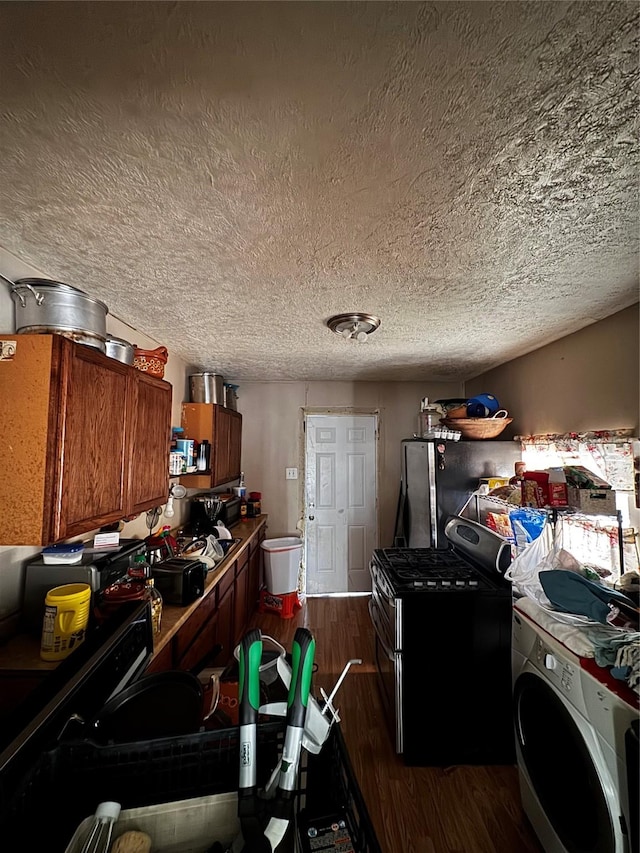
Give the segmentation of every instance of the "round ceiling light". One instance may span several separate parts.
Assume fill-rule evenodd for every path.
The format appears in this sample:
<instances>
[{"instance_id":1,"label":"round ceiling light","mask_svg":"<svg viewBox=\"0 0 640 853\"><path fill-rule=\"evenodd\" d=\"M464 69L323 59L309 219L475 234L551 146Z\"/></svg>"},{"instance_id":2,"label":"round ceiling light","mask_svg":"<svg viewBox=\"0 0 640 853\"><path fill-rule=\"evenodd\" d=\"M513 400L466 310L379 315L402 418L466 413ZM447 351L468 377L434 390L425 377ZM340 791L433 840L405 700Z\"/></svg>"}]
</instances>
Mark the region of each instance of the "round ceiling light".
<instances>
[{"instance_id":1,"label":"round ceiling light","mask_svg":"<svg viewBox=\"0 0 640 853\"><path fill-rule=\"evenodd\" d=\"M351 312L332 316L325 322L330 330L348 339L366 342L368 335L375 331L379 326L381 321L378 317L360 312Z\"/></svg>"}]
</instances>

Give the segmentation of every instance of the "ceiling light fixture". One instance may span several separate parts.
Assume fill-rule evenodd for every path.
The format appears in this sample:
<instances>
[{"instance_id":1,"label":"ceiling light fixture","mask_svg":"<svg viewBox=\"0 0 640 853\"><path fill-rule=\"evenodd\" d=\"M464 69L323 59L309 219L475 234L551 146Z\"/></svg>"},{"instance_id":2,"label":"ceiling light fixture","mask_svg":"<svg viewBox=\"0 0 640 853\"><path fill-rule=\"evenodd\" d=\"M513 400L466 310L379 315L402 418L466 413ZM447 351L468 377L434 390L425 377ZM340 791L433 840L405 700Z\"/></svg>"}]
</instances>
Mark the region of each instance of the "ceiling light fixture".
<instances>
[{"instance_id":1,"label":"ceiling light fixture","mask_svg":"<svg viewBox=\"0 0 640 853\"><path fill-rule=\"evenodd\" d=\"M372 315L358 312L351 312L332 316L325 322L330 330L350 340L356 340L361 343L367 341L368 335L375 331L380 325L380 319Z\"/></svg>"}]
</instances>

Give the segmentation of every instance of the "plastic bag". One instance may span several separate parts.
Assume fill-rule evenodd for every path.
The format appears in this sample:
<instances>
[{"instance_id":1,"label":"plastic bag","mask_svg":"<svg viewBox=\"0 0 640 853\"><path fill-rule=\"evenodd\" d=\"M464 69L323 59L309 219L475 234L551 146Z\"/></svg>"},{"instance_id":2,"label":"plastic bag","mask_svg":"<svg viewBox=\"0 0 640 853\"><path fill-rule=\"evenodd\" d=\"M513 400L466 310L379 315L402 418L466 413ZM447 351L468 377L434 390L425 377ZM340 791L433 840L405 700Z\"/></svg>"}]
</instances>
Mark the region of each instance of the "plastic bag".
<instances>
[{"instance_id":1,"label":"plastic bag","mask_svg":"<svg viewBox=\"0 0 640 853\"><path fill-rule=\"evenodd\" d=\"M539 573L546 570L557 569L580 572L580 563L563 547L562 522L559 517L555 526L547 523L538 537L528 544L514 559L505 572L504 577L509 580L516 591L531 598L546 610L554 611L553 606L546 595L540 582Z\"/></svg>"},{"instance_id":2,"label":"plastic bag","mask_svg":"<svg viewBox=\"0 0 640 853\"><path fill-rule=\"evenodd\" d=\"M526 507L512 510L509 514L509 519L513 532L513 538L516 544L517 552L521 553L527 545L540 536L546 524L546 515L539 510Z\"/></svg>"}]
</instances>

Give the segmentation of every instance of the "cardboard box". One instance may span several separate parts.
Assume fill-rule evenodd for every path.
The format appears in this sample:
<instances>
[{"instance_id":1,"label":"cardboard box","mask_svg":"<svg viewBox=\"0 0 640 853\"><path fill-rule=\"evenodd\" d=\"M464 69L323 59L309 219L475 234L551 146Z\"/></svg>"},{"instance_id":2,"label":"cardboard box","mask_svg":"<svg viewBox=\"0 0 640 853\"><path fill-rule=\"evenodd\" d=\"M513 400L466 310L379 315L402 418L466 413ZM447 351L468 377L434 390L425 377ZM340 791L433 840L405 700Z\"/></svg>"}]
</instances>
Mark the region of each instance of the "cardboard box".
<instances>
[{"instance_id":1,"label":"cardboard box","mask_svg":"<svg viewBox=\"0 0 640 853\"><path fill-rule=\"evenodd\" d=\"M549 505L553 507L562 507L568 505L567 484L563 468L548 468L549 478L548 483L549 501Z\"/></svg>"},{"instance_id":2,"label":"cardboard box","mask_svg":"<svg viewBox=\"0 0 640 853\"><path fill-rule=\"evenodd\" d=\"M526 507L543 508L549 504L549 476L547 471L529 471L524 474L524 478L521 482L521 505Z\"/></svg>"},{"instance_id":3,"label":"cardboard box","mask_svg":"<svg viewBox=\"0 0 640 853\"><path fill-rule=\"evenodd\" d=\"M570 507L574 507L582 513L593 515L616 515L616 494L614 489L579 489L572 487L568 487L568 499Z\"/></svg>"}]
</instances>

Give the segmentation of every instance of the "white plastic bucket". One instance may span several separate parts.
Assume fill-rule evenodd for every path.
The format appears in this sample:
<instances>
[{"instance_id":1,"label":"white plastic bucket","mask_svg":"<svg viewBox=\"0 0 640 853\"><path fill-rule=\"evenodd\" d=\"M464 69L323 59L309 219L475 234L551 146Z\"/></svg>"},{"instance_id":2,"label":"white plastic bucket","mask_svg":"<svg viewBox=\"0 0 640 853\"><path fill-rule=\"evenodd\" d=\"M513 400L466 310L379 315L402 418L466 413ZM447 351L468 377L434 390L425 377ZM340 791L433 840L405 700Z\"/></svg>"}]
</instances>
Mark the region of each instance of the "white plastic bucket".
<instances>
[{"instance_id":1,"label":"white plastic bucket","mask_svg":"<svg viewBox=\"0 0 640 853\"><path fill-rule=\"evenodd\" d=\"M266 539L261 543L261 547L264 551L264 557L265 581L267 589L271 594L280 595L296 591L298 586L298 578L303 540L296 537L284 537L276 539Z\"/></svg>"}]
</instances>

